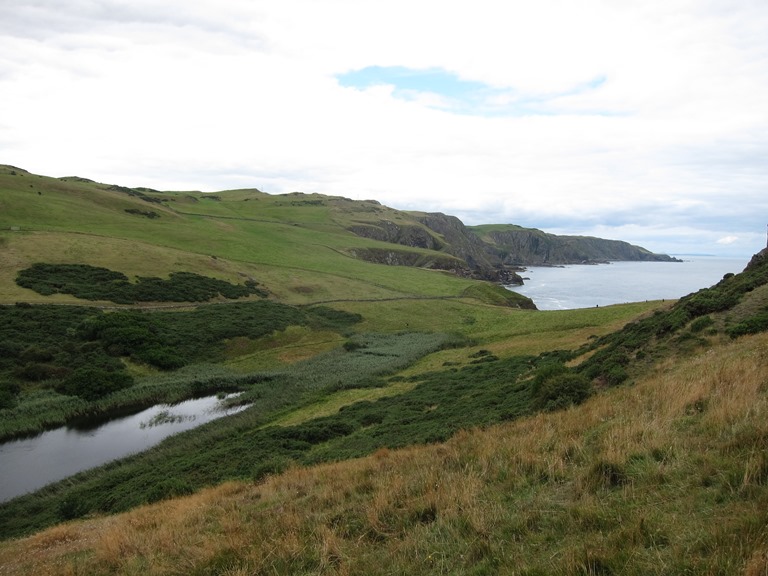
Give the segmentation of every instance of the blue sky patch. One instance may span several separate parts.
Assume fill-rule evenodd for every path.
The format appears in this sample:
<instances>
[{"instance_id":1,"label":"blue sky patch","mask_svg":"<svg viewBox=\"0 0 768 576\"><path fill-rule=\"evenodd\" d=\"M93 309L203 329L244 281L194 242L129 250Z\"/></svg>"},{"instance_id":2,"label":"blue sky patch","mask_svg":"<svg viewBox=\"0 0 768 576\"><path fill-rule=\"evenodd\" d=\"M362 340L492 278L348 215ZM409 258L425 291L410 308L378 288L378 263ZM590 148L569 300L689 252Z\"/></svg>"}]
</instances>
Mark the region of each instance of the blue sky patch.
<instances>
[{"instance_id":1,"label":"blue sky patch","mask_svg":"<svg viewBox=\"0 0 768 576\"><path fill-rule=\"evenodd\" d=\"M401 100L426 102L428 106L462 114L485 116L505 116L550 115L563 113L551 105L553 99L585 92L597 89L605 83L606 78L601 76L577 86L565 92L532 96L523 95L512 88L499 88L480 82L461 79L455 74L441 68L415 69L399 66L371 66L336 76L341 86L363 90L377 86L392 86L393 96Z\"/></svg>"},{"instance_id":2,"label":"blue sky patch","mask_svg":"<svg viewBox=\"0 0 768 576\"><path fill-rule=\"evenodd\" d=\"M343 86L363 89L379 85L388 85L395 86L395 91L433 93L452 98L465 99L474 93L481 92L490 88L485 84L478 82L462 80L457 76L447 71L438 68L424 69L412 69L400 66L383 67L379 66L372 66L349 72L338 77L340 84Z\"/></svg>"}]
</instances>

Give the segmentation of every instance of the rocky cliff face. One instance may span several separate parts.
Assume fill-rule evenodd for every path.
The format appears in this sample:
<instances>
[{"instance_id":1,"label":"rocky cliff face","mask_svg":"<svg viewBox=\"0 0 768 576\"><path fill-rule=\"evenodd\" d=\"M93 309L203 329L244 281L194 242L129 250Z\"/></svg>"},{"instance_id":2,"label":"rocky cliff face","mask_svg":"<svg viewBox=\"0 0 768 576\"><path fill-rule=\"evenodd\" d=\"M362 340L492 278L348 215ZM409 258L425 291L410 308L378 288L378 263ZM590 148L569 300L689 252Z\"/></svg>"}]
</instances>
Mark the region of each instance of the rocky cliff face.
<instances>
[{"instance_id":1,"label":"rocky cliff face","mask_svg":"<svg viewBox=\"0 0 768 576\"><path fill-rule=\"evenodd\" d=\"M444 248L445 243L422 227L415 225L401 225L387 220L383 220L374 224L356 224L347 228L356 235L390 243L439 251Z\"/></svg>"},{"instance_id":2,"label":"rocky cliff face","mask_svg":"<svg viewBox=\"0 0 768 576\"><path fill-rule=\"evenodd\" d=\"M375 249L356 249L352 252L358 257L371 261L396 265L417 265L430 268L452 271L458 275L508 284L522 284L522 279L514 270L505 268L495 251L467 228L458 218L440 213L410 213L413 224L396 223L389 220L354 224L347 229L360 236L394 244L437 251L433 257L395 250Z\"/></svg>"},{"instance_id":3,"label":"rocky cliff face","mask_svg":"<svg viewBox=\"0 0 768 576\"><path fill-rule=\"evenodd\" d=\"M764 265L768 262L768 247L753 255L745 270L753 270L760 267Z\"/></svg>"},{"instance_id":4,"label":"rocky cliff face","mask_svg":"<svg viewBox=\"0 0 768 576\"><path fill-rule=\"evenodd\" d=\"M664 254L655 254L643 248L621 241L579 236L560 236L512 225L467 227L456 217L441 213L399 212L388 209L391 213L392 220L384 217L362 219L347 227L352 233L386 243L431 251L435 254L414 253L393 248L357 249L353 251L356 257L387 264L420 266L452 271L459 275L509 284L523 284L522 278L516 273L520 267L536 265L592 264L613 261L676 261Z\"/></svg>"},{"instance_id":5,"label":"rocky cliff face","mask_svg":"<svg viewBox=\"0 0 768 576\"><path fill-rule=\"evenodd\" d=\"M484 230L478 226L477 231L481 238L494 247L501 256L503 264L511 266L579 264L601 263L611 261L677 261L668 255L652 253L644 248L621 241L582 236L558 236L533 229L514 227L503 229Z\"/></svg>"},{"instance_id":6,"label":"rocky cliff face","mask_svg":"<svg viewBox=\"0 0 768 576\"><path fill-rule=\"evenodd\" d=\"M500 264L500 260L488 251L488 247L478 236L473 233L456 217L438 213L412 213L413 217L419 222L442 237L446 244L445 251L465 261L469 268L474 269L495 268Z\"/></svg>"}]
</instances>

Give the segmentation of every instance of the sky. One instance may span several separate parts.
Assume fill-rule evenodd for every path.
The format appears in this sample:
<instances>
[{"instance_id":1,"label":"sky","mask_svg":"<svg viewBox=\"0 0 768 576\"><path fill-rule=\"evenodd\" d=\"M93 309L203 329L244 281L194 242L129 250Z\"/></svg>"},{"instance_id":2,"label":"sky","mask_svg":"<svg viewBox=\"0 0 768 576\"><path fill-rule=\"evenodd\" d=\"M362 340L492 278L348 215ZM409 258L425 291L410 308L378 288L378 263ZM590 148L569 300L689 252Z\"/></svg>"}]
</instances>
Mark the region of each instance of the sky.
<instances>
[{"instance_id":1,"label":"sky","mask_svg":"<svg viewBox=\"0 0 768 576\"><path fill-rule=\"evenodd\" d=\"M765 248L768 202L768 3L764 0L386 0L0 0L0 162L49 176L80 176L107 183L170 190L216 191L249 187L276 194L296 191L377 200L396 209L451 213L467 224L512 223L556 233L620 239L663 253L747 256Z\"/></svg>"}]
</instances>

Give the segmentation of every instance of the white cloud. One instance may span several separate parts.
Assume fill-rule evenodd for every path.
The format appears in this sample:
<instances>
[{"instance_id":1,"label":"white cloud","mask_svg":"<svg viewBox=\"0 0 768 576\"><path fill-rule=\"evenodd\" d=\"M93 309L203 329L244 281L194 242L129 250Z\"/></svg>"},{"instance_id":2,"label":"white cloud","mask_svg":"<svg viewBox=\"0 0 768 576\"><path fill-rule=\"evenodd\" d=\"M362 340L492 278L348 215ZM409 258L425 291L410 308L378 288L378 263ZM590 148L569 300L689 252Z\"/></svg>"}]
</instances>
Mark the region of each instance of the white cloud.
<instances>
[{"instance_id":1,"label":"white cloud","mask_svg":"<svg viewBox=\"0 0 768 576\"><path fill-rule=\"evenodd\" d=\"M45 174L82 176L129 185L212 190L252 185L273 192L301 190L379 200L396 207L453 212L471 223L505 221L575 233L602 231L611 236L642 240L661 252L703 245L702 251L741 250L748 254L764 246L768 144L768 37L768 5L762 2L692 2L688 0L610 2L606 0L521 2L483 0L473 3L326 0L164 2L105 0L61 2L24 0L0 5L0 160ZM491 87L495 105L518 104L518 115L481 117L438 90L411 92L406 100L390 85L359 90L339 85L338 75L372 66L443 70L466 82ZM725 237L739 237L730 244L717 243Z\"/></svg>"}]
</instances>

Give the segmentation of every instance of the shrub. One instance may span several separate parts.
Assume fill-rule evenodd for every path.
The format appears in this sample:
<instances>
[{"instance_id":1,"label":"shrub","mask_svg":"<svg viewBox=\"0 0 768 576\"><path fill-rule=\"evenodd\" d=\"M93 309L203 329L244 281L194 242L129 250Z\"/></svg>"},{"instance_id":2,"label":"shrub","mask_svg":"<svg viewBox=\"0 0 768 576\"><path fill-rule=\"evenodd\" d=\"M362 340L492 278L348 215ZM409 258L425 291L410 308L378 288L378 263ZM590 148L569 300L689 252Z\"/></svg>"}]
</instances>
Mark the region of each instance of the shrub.
<instances>
[{"instance_id":1,"label":"shrub","mask_svg":"<svg viewBox=\"0 0 768 576\"><path fill-rule=\"evenodd\" d=\"M607 385L614 386L622 383L628 379L629 375L625 368L620 364L609 364L605 369L601 375Z\"/></svg>"},{"instance_id":2,"label":"shrub","mask_svg":"<svg viewBox=\"0 0 768 576\"><path fill-rule=\"evenodd\" d=\"M264 477L281 473L288 469L292 462L290 458L280 455L269 457L256 464L251 471L251 475L254 481L258 481L264 478Z\"/></svg>"},{"instance_id":3,"label":"shrub","mask_svg":"<svg viewBox=\"0 0 768 576\"><path fill-rule=\"evenodd\" d=\"M709 327L714 325L715 321L709 316L703 316L698 318L691 323L691 332L696 333L700 332Z\"/></svg>"},{"instance_id":4,"label":"shrub","mask_svg":"<svg viewBox=\"0 0 768 576\"><path fill-rule=\"evenodd\" d=\"M40 382L60 378L68 374L69 370L65 367L47 363L29 362L15 369L13 373L18 379L34 382Z\"/></svg>"},{"instance_id":5,"label":"shrub","mask_svg":"<svg viewBox=\"0 0 768 576\"><path fill-rule=\"evenodd\" d=\"M111 393L133 385L133 378L124 373L111 371L88 367L79 369L57 386L56 391L62 394L79 397L89 401L97 400Z\"/></svg>"},{"instance_id":6,"label":"shrub","mask_svg":"<svg viewBox=\"0 0 768 576\"><path fill-rule=\"evenodd\" d=\"M535 393L535 407L549 411L556 410L583 402L591 394L591 385L589 379L582 375L568 371L561 371L552 375L541 383Z\"/></svg>"},{"instance_id":7,"label":"shrub","mask_svg":"<svg viewBox=\"0 0 768 576\"><path fill-rule=\"evenodd\" d=\"M58 505L58 510L60 518L65 521L76 519L86 515L90 511L91 505L78 494L72 493L62 498Z\"/></svg>"},{"instance_id":8,"label":"shrub","mask_svg":"<svg viewBox=\"0 0 768 576\"><path fill-rule=\"evenodd\" d=\"M194 487L188 482L180 478L168 478L154 485L146 494L146 499L148 503L153 503L159 501L178 497L194 493Z\"/></svg>"},{"instance_id":9,"label":"shrub","mask_svg":"<svg viewBox=\"0 0 768 576\"><path fill-rule=\"evenodd\" d=\"M732 338L744 335L757 333L768 330L768 311L763 311L750 318L731 327L727 331L728 335Z\"/></svg>"},{"instance_id":10,"label":"shrub","mask_svg":"<svg viewBox=\"0 0 768 576\"><path fill-rule=\"evenodd\" d=\"M139 359L162 370L175 370L184 366L188 363L171 348L165 347L152 348L137 355Z\"/></svg>"},{"instance_id":11,"label":"shrub","mask_svg":"<svg viewBox=\"0 0 768 576\"><path fill-rule=\"evenodd\" d=\"M255 294L265 297L267 292L257 287L257 282L251 280L242 285L232 284L225 281L188 272L172 272L167 280L155 277L139 277L135 284L131 283L125 274L107 269L81 264L53 264L37 263L18 273L16 281L18 285L35 291L43 295L63 293L87 300L105 300L125 304L154 301L195 302L207 301L220 295L230 299L235 299Z\"/></svg>"}]
</instances>

